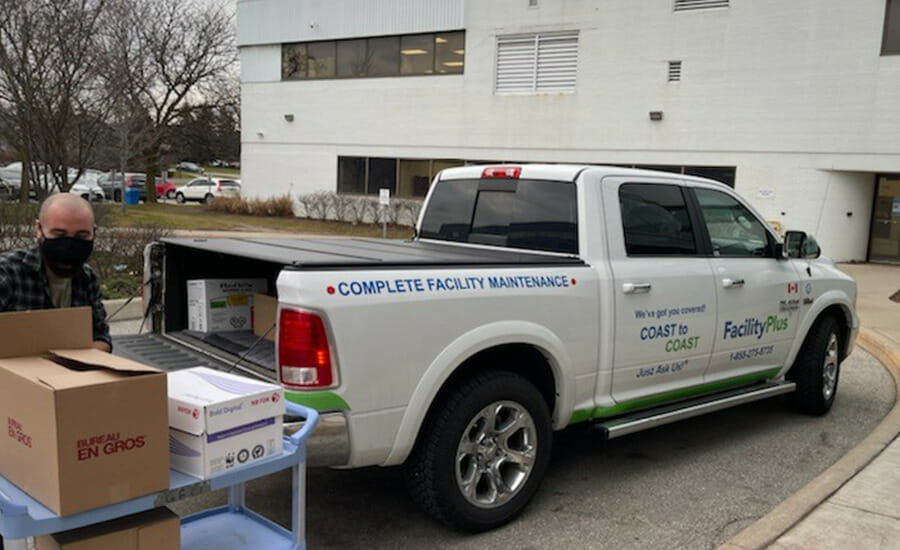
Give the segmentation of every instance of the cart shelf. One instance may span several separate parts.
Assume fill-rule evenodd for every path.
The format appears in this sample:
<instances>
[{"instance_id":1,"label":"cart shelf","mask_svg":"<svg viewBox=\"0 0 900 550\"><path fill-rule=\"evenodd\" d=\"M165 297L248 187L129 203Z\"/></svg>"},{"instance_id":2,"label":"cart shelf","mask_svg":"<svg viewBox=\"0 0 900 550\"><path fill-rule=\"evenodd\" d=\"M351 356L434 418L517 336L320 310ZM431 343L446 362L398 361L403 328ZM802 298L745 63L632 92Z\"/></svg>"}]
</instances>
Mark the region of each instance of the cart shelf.
<instances>
[{"instance_id":1,"label":"cart shelf","mask_svg":"<svg viewBox=\"0 0 900 550\"><path fill-rule=\"evenodd\" d=\"M25 538L64 531L98 523L148 510L210 491L227 488L229 492L228 506L206 510L182 519L182 549L199 550L287 549L300 550L305 548L306 441L318 422L318 412L286 401L287 414L307 419L303 427L293 435L285 437L283 454L204 480L172 470L169 490L61 518L4 478L0 476L0 529L6 550L26 549ZM289 468L293 469L293 526L290 532L247 508L244 501L244 484L248 481Z\"/></svg>"}]
</instances>

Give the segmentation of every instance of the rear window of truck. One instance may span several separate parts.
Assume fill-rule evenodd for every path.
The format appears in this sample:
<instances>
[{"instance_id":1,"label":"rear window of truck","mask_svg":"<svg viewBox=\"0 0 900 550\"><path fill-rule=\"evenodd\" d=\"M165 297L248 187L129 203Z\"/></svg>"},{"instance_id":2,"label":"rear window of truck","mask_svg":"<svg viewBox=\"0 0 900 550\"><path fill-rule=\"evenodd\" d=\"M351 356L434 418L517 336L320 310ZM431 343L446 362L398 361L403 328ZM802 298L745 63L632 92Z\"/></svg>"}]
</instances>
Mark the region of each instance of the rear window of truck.
<instances>
[{"instance_id":1,"label":"rear window of truck","mask_svg":"<svg viewBox=\"0 0 900 550\"><path fill-rule=\"evenodd\" d=\"M536 180L479 180L448 180L439 182L432 193L421 226L420 237L430 239L491 245L504 247L578 254L576 188L573 183Z\"/></svg>"}]
</instances>

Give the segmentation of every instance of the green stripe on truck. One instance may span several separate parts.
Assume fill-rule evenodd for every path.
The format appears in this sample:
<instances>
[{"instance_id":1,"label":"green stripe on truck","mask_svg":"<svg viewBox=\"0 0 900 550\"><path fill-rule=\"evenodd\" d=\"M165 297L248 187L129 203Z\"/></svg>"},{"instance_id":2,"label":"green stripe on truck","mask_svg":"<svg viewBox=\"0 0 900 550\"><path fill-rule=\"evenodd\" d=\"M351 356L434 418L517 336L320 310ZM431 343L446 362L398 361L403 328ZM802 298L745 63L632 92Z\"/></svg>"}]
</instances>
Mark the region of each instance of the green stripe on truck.
<instances>
[{"instance_id":1,"label":"green stripe on truck","mask_svg":"<svg viewBox=\"0 0 900 550\"><path fill-rule=\"evenodd\" d=\"M321 391L299 392L285 391L285 398L294 403L312 408L320 412L344 410L350 411L350 407L344 399L335 393L328 391Z\"/></svg>"},{"instance_id":2,"label":"green stripe on truck","mask_svg":"<svg viewBox=\"0 0 900 550\"><path fill-rule=\"evenodd\" d=\"M622 402L610 407L597 407L587 410L574 410L569 422L570 425L591 419L612 417L636 410L650 407L727 389L768 379L778 374L779 368L768 370L711 383L694 386L673 391Z\"/></svg>"}]
</instances>

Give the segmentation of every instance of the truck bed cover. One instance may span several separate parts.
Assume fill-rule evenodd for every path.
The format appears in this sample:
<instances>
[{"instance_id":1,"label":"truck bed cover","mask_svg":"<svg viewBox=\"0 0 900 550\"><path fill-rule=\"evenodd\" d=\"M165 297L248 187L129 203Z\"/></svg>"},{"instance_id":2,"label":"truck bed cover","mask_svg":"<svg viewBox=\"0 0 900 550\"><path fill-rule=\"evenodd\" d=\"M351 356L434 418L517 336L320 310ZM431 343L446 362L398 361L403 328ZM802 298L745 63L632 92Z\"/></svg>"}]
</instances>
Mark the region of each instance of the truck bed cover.
<instances>
[{"instance_id":1,"label":"truck bed cover","mask_svg":"<svg viewBox=\"0 0 900 550\"><path fill-rule=\"evenodd\" d=\"M450 243L416 240L395 240L352 238L305 239L295 238L219 238L209 239L187 238L165 238L162 242L172 245L284 265L289 269L382 269L396 267L431 267L444 266L451 267L478 266L482 267L521 266L584 265L579 257L497 248L479 248Z\"/></svg>"}]
</instances>

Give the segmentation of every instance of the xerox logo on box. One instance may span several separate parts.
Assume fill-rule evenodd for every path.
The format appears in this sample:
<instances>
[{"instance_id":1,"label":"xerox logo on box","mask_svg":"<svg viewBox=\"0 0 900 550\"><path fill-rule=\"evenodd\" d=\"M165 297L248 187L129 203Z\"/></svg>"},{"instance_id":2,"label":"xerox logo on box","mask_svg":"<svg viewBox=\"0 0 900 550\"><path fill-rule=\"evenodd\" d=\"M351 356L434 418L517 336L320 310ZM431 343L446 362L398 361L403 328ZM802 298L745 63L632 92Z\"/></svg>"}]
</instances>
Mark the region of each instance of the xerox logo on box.
<instances>
[{"instance_id":1,"label":"xerox logo on box","mask_svg":"<svg viewBox=\"0 0 900 550\"><path fill-rule=\"evenodd\" d=\"M753 318L749 318L741 323L735 323L731 321L725 321L723 339L732 339L743 338L754 336L758 339L761 339L770 332L779 332L787 330L789 326L789 318L780 318L775 315L770 315L764 320Z\"/></svg>"}]
</instances>

